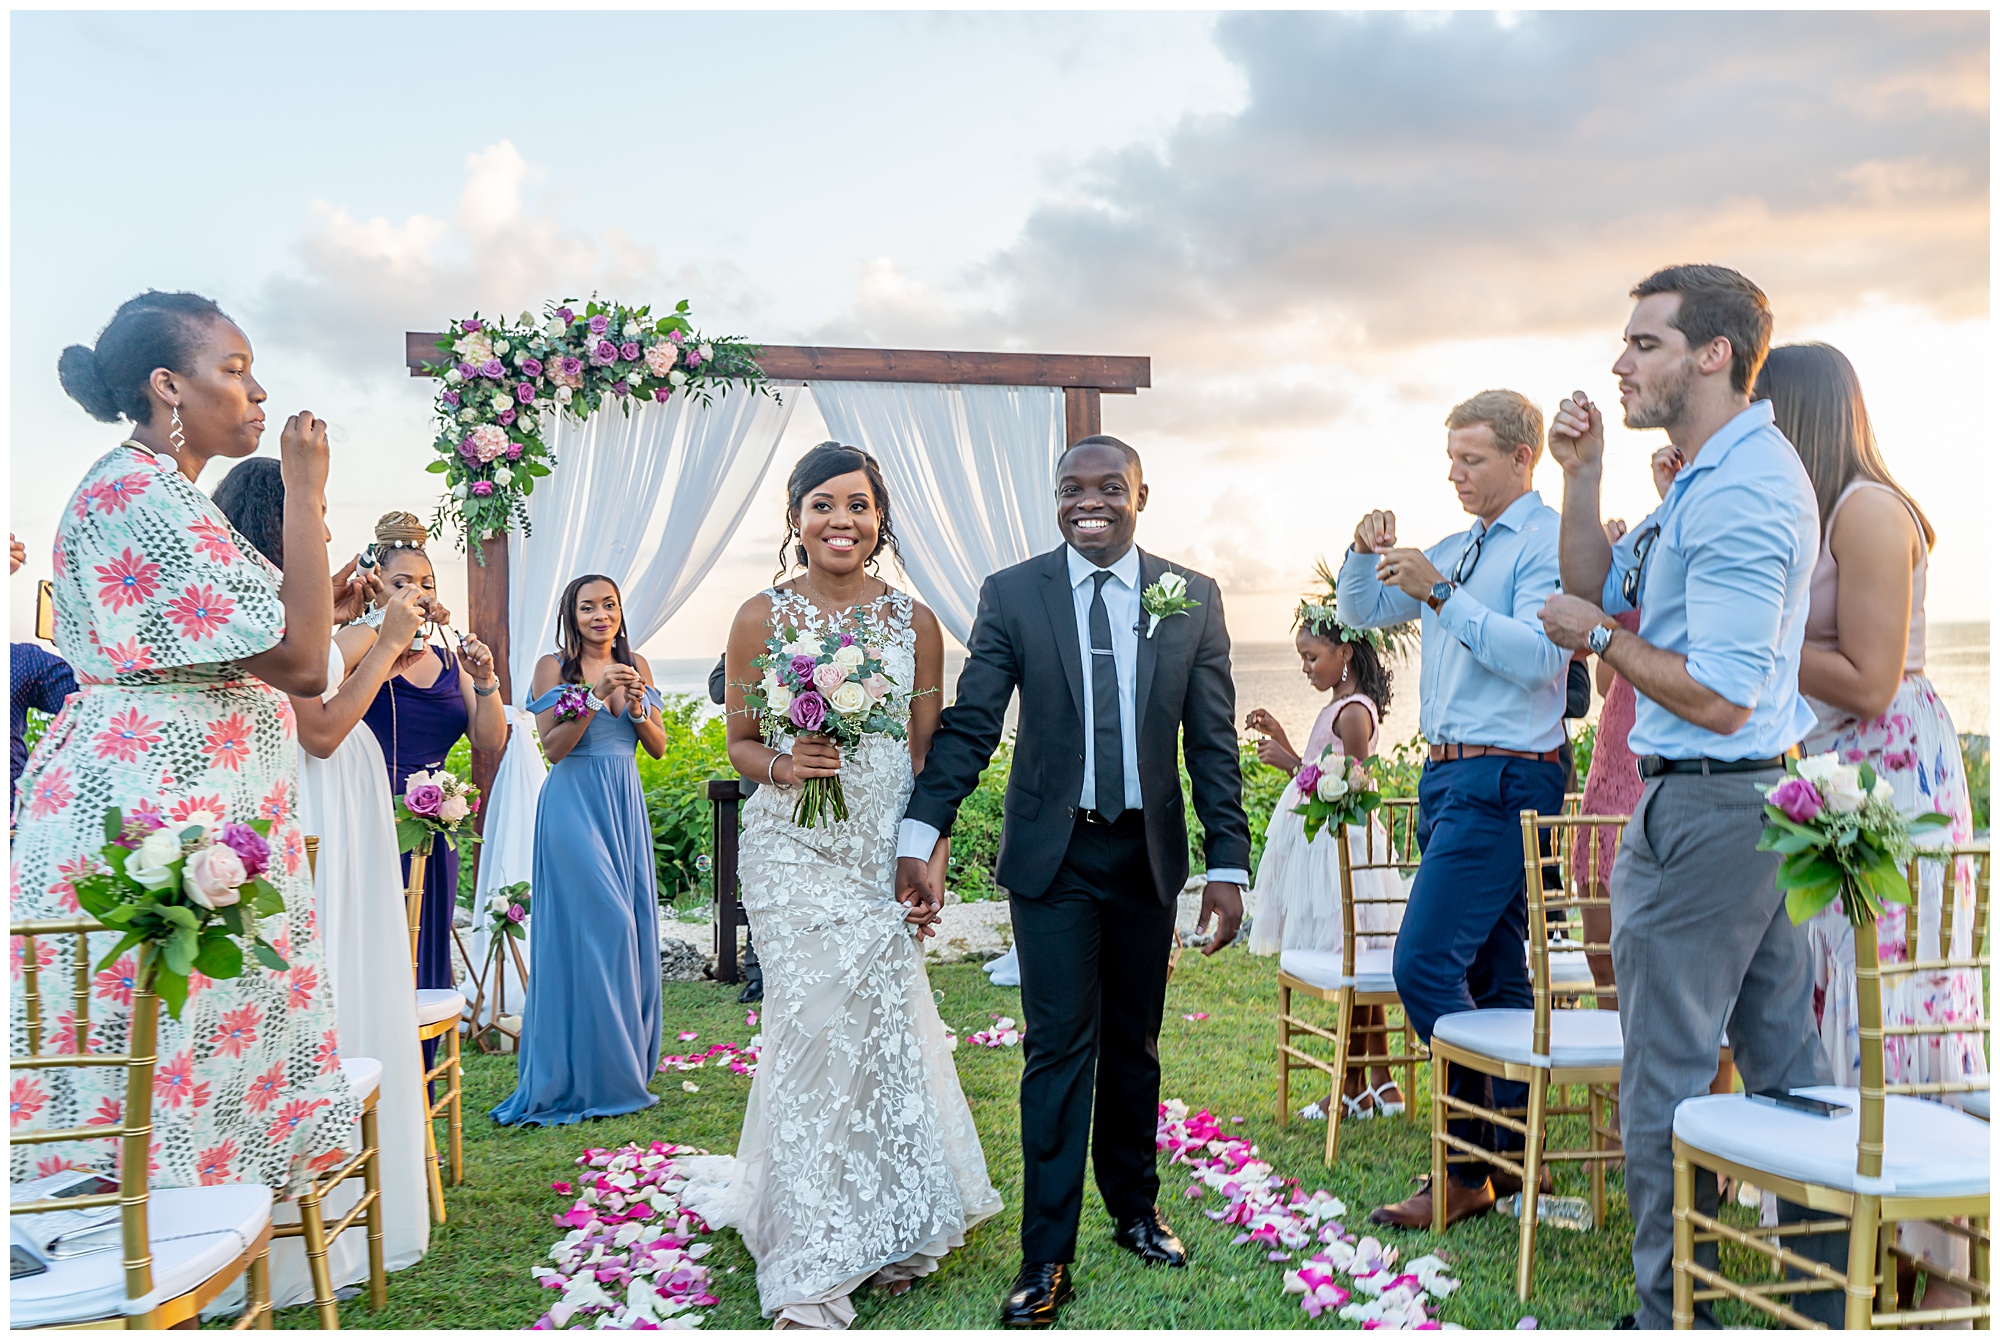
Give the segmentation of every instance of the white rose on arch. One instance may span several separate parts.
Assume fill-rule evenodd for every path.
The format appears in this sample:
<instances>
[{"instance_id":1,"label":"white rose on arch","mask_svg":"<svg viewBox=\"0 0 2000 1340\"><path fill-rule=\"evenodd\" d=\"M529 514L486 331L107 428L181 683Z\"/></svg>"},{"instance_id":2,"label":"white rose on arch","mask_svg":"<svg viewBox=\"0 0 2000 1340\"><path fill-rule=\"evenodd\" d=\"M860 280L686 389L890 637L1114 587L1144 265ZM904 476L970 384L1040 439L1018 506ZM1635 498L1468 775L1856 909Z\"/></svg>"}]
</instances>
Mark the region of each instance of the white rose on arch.
<instances>
[{"instance_id":1,"label":"white rose on arch","mask_svg":"<svg viewBox=\"0 0 2000 1340\"><path fill-rule=\"evenodd\" d=\"M501 466L496 469L494 478L496 483L502 487L510 486L513 481L513 472L507 466Z\"/></svg>"}]
</instances>

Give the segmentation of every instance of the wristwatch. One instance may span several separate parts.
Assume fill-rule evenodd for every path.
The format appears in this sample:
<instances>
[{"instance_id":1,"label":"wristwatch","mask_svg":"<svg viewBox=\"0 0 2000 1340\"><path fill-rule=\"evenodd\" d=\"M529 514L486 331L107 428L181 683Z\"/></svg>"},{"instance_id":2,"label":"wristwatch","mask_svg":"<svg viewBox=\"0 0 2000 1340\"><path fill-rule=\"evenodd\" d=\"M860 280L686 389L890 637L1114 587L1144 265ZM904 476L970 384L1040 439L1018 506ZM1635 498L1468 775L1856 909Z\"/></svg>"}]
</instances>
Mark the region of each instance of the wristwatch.
<instances>
[{"instance_id":1,"label":"wristwatch","mask_svg":"<svg viewBox=\"0 0 2000 1340\"><path fill-rule=\"evenodd\" d=\"M1589 651L1593 654L1603 657L1618 626L1610 624L1599 624L1590 629L1586 640Z\"/></svg>"},{"instance_id":2,"label":"wristwatch","mask_svg":"<svg viewBox=\"0 0 2000 1340\"><path fill-rule=\"evenodd\" d=\"M1434 612L1438 611L1453 592L1455 588L1449 580L1441 580L1431 586L1425 601Z\"/></svg>"}]
</instances>

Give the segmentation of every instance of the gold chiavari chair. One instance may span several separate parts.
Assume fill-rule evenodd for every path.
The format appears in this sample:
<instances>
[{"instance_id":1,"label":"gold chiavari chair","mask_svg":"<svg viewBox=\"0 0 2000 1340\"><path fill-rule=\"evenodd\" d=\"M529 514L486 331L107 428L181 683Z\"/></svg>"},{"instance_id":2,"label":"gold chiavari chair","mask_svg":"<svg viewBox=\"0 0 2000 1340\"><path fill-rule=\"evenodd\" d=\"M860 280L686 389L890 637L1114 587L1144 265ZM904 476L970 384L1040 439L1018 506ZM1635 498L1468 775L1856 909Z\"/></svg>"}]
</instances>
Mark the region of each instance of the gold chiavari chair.
<instances>
[{"instance_id":1,"label":"gold chiavari chair","mask_svg":"<svg viewBox=\"0 0 2000 1340\"><path fill-rule=\"evenodd\" d=\"M1445 1187L1450 1164L1486 1163L1519 1179L1521 1202L1517 1295L1524 1303L1531 1295L1543 1167L1558 1162L1580 1162L1588 1166L1594 1223L1604 1221L1606 1163L1623 1156L1609 1141L1617 1134L1607 1119L1622 1065L1622 1034L1617 1013L1607 1009L1554 1008L1597 995L1584 955L1608 947L1583 938L1584 911L1596 908L1598 832L1622 833L1625 816L1547 816L1524 810L1520 816L1528 917L1528 960L1533 992L1532 1009L1481 1009L1444 1016L1434 1025L1432 1039L1432 1187ZM1525 1109L1494 1110L1450 1095L1449 1079L1452 1066L1468 1067L1497 1079L1526 1083L1529 1092ZM1482 1119L1522 1136L1526 1146L1518 1159L1452 1135L1447 1124L1454 1117ZM1576 1149L1546 1149L1549 1118L1568 1114L1586 1117L1587 1144ZM1435 1195L1435 1231L1445 1230L1446 1196ZM1562 1101L1572 1085L1585 1089L1581 1105ZM1580 876L1571 858L1580 841L1584 867Z\"/></svg>"},{"instance_id":2,"label":"gold chiavari chair","mask_svg":"<svg viewBox=\"0 0 2000 1340\"><path fill-rule=\"evenodd\" d=\"M1359 1063L1401 1074L1405 1119L1415 1121L1414 1076L1426 1056L1405 1016L1401 1025L1389 1024L1357 1026L1355 1010L1371 1006L1402 1010L1393 975L1393 949L1358 949L1355 907L1405 902L1406 893L1393 898L1355 897L1354 874L1358 871L1391 871L1400 883L1419 863L1416 837L1418 808L1415 798L1386 799L1376 813L1382 831L1373 824L1352 828L1352 843L1362 848L1358 861L1345 840L1337 845L1342 899L1342 946L1339 952L1320 950L1283 950L1280 955L1279 975L1280 1077L1277 1119L1284 1125L1291 1116L1291 1072L1311 1068L1329 1077L1325 1163L1335 1161L1343 1112L1342 1091L1349 1065L1357 1063L1356 1038L1401 1036L1400 1051L1385 1043L1386 1056L1361 1057ZM1335 1014L1331 1029L1298 1015L1294 996L1303 996L1333 1005ZM1332 1047L1330 1058L1306 1050L1305 1038L1315 1038Z\"/></svg>"},{"instance_id":3,"label":"gold chiavari chair","mask_svg":"<svg viewBox=\"0 0 2000 1340\"><path fill-rule=\"evenodd\" d=\"M121 1250L52 1258L46 1271L10 1281L10 1324L15 1328L165 1329L192 1322L237 1280L247 1275L246 1307L233 1329L272 1326L268 1264L272 1202L268 1188L256 1183L149 1190L149 1171L159 998L141 986L134 991L125 1053L116 1054L91 1050L103 1027L89 1020L90 934L107 929L92 918L13 923L9 932L23 941L23 1002L26 1010L27 1056L9 1056L9 1070L33 1072L86 1067L123 1067L127 1091L117 1119L78 1127L13 1132L14 1146L118 1140L117 1191L9 1204L10 1216L120 1206ZM55 1055L44 1051L39 940L74 936L76 1012ZM137 950L135 982L145 983L154 949L144 944Z\"/></svg>"},{"instance_id":4,"label":"gold chiavari chair","mask_svg":"<svg viewBox=\"0 0 2000 1340\"><path fill-rule=\"evenodd\" d=\"M386 1305L386 1275L382 1237L378 1105L383 1067L377 1060L343 1056L340 1069L351 1090L365 1097L360 1123L362 1139L358 1153L338 1165L314 1175L297 1197L299 1220L274 1225L273 1239L302 1238L321 1329L339 1329L337 1301L328 1260L330 1247L346 1230L365 1220L369 1269L369 1307L376 1311ZM325 1204L334 1190L357 1172L363 1177L363 1193L329 1230L325 1221ZM305 838L309 867L316 876L319 837L309 835Z\"/></svg>"},{"instance_id":5,"label":"gold chiavari chair","mask_svg":"<svg viewBox=\"0 0 2000 1340\"><path fill-rule=\"evenodd\" d=\"M424 1123L431 1217L434 1223L445 1223L444 1182L438 1159L435 1122L442 1113L448 1120L450 1185L457 1186L463 1181L462 1077L460 1031L468 1004L461 992L447 987L416 990L419 1043L439 1039L441 1055L423 1075L426 1115ZM423 912L424 877L429 853L419 848L411 853L410 875L405 894L412 967L415 973ZM441 1078L445 1080L444 1093L434 1100L430 1097L432 1082Z\"/></svg>"},{"instance_id":6,"label":"gold chiavari chair","mask_svg":"<svg viewBox=\"0 0 2000 1340\"><path fill-rule=\"evenodd\" d=\"M1799 1293L1842 1292L1846 1330L1990 1323L1990 1128L1984 1121L1934 1099L1986 1092L1984 1075L1960 1081L1885 1083L1885 1038L1928 1039L1972 1034L1983 1052L1990 1026L1983 1020L1883 1026L1884 981L1961 969L1983 975L1990 967L1985 936L1990 894L1990 850L1982 843L1921 852L1908 871L1914 902L1906 914L1908 952L1901 963L1881 963L1875 923L1853 929L1859 1024L1860 1088L1821 1086L1795 1091L1846 1110L1828 1117L1754 1102L1739 1094L1684 1101L1675 1112L1674 1325L1692 1329L1696 1303L1734 1297L1786 1325L1808 1329L1816 1324L1783 1301ZM1833 1217L1765 1228L1738 1229L1700 1212L1693 1205L1696 1169L1732 1176ZM1895 1242L1898 1223L1932 1223L1969 1243L1970 1277L1905 1253ZM1742 1284L1695 1260L1696 1246L1725 1241L1750 1248L1776 1269L1791 1268L1792 1278ZM1964 1305L1901 1310L1896 1283L1897 1258L1970 1300ZM1922 868L1940 863L1944 869L1937 958L1921 958ZM1788 1238L1839 1233L1848 1238L1847 1270L1841 1271L1787 1249ZM1972 926L1961 928L1954 908L1967 866L1973 883ZM1962 929L1969 950L1954 952L1954 931Z\"/></svg>"}]
</instances>

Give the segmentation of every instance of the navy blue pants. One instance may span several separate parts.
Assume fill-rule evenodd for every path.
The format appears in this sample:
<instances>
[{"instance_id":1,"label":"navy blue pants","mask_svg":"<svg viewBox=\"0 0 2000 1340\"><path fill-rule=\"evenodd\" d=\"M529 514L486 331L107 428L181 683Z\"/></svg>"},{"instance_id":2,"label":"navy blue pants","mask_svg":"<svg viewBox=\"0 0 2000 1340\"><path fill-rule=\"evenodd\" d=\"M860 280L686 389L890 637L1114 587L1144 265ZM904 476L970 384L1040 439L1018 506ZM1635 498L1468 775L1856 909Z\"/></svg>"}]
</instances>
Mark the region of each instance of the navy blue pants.
<instances>
[{"instance_id":1,"label":"navy blue pants","mask_svg":"<svg viewBox=\"0 0 2000 1340\"><path fill-rule=\"evenodd\" d=\"M1428 764L1420 782L1418 839L1422 855L1394 951L1394 980L1411 1024L1427 1044L1436 1021L1444 1015L1479 1008L1533 1008L1532 984L1525 956L1526 902L1519 812L1560 813L1564 776L1559 764L1492 756ZM1526 1086L1453 1066L1448 1087L1453 1097L1498 1109L1526 1106ZM1521 1136L1476 1119L1453 1119L1450 1133L1491 1150L1519 1150ZM1487 1177L1482 1164L1455 1167L1453 1177L1475 1186Z\"/></svg>"}]
</instances>

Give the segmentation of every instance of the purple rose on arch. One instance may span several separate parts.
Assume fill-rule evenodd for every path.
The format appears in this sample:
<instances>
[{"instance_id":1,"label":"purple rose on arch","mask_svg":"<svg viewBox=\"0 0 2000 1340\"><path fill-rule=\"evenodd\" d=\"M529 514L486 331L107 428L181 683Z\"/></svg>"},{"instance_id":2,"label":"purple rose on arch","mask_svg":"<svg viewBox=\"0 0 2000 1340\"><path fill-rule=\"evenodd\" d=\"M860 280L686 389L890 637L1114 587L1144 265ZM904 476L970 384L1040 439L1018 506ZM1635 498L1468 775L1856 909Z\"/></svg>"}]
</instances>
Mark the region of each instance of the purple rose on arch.
<instances>
[{"instance_id":1,"label":"purple rose on arch","mask_svg":"<svg viewBox=\"0 0 2000 1340\"><path fill-rule=\"evenodd\" d=\"M503 376L505 372L504 366L497 357L488 360L480 366L479 371L481 376L491 379L497 379Z\"/></svg>"},{"instance_id":2,"label":"purple rose on arch","mask_svg":"<svg viewBox=\"0 0 2000 1340\"><path fill-rule=\"evenodd\" d=\"M609 318L603 314L590 317L588 324L590 332L594 335L603 335L609 327Z\"/></svg>"},{"instance_id":3,"label":"purple rose on arch","mask_svg":"<svg viewBox=\"0 0 2000 1340\"><path fill-rule=\"evenodd\" d=\"M460 362L456 369L462 378L469 379L478 375L478 368L469 362Z\"/></svg>"},{"instance_id":4,"label":"purple rose on arch","mask_svg":"<svg viewBox=\"0 0 2000 1340\"><path fill-rule=\"evenodd\" d=\"M482 498L491 496L494 491L494 484L486 479L474 482L471 486L470 491L473 496Z\"/></svg>"},{"instance_id":5,"label":"purple rose on arch","mask_svg":"<svg viewBox=\"0 0 2000 1340\"><path fill-rule=\"evenodd\" d=\"M787 715L793 725L803 731L812 732L819 730L824 723L828 709L825 699L816 692L808 690L794 698Z\"/></svg>"},{"instance_id":6,"label":"purple rose on arch","mask_svg":"<svg viewBox=\"0 0 2000 1340\"><path fill-rule=\"evenodd\" d=\"M620 357L626 361L637 361L641 355L641 350L638 343L628 341L621 345L619 351Z\"/></svg>"},{"instance_id":7,"label":"purple rose on arch","mask_svg":"<svg viewBox=\"0 0 2000 1340\"><path fill-rule=\"evenodd\" d=\"M441 399L449 406L456 408L462 403L459 395L456 391L446 390L441 395Z\"/></svg>"},{"instance_id":8,"label":"purple rose on arch","mask_svg":"<svg viewBox=\"0 0 2000 1340\"><path fill-rule=\"evenodd\" d=\"M518 924L526 919L527 912L519 903L509 905L505 914L508 921Z\"/></svg>"},{"instance_id":9,"label":"purple rose on arch","mask_svg":"<svg viewBox=\"0 0 2000 1340\"><path fill-rule=\"evenodd\" d=\"M619 380L612 383L611 388L614 394L621 396L625 396L629 394L630 390L628 383L623 380Z\"/></svg>"},{"instance_id":10,"label":"purple rose on arch","mask_svg":"<svg viewBox=\"0 0 2000 1340\"><path fill-rule=\"evenodd\" d=\"M512 426L518 416L517 411L511 408L497 415L497 422L503 427Z\"/></svg>"},{"instance_id":11,"label":"purple rose on arch","mask_svg":"<svg viewBox=\"0 0 2000 1340\"><path fill-rule=\"evenodd\" d=\"M519 369L524 376L531 378L539 377L544 372L544 366L540 360L529 356L519 364Z\"/></svg>"},{"instance_id":12,"label":"purple rose on arch","mask_svg":"<svg viewBox=\"0 0 2000 1340\"><path fill-rule=\"evenodd\" d=\"M555 316L565 324L570 324L575 320L572 308L564 306L557 309Z\"/></svg>"},{"instance_id":13,"label":"purple rose on arch","mask_svg":"<svg viewBox=\"0 0 2000 1340\"><path fill-rule=\"evenodd\" d=\"M524 404L531 403L535 400L537 392L534 386L528 382L522 382L515 387L515 396L518 401Z\"/></svg>"},{"instance_id":14,"label":"purple rose on arch","mask_svg":"<svg viewBox=\"0 0 2000 1340\"><path fill-rule=\"evenodd\" d=\"M660 403L664 403L670 399L671 395L669 388L663 387L655 388L654 395L654 399Z\"/></svg>"},{"instance_id":15,"label":"purple rose on arch","mask_svg":"<svg viewBox=\"0 0 2000 1340\"><path fill-rule=\"evenodd\" d=\"M474 333L482 329L483 323L476 319L466 319L461 324L462 332L466 334Z\"/></svg>"},{"instance_id":16,"label":"purple rose on arch","mask_svg":"<svg viewBox=\"0 0 2000 1340\"><path fill-rule=\"evenodd\" d=\"M607 365L617 360L618 355L618 348L613 343L605 339L600 339L592 349L593 360L599 363Z\"/></svg>"},{"instance_id":17,"label":"purple rose on arch","mask_svg":"<svg viewBox=\"0 0 2000 1340\"><path fill-rule=\"evenodd\" d=\"M478 458L476 446L472 437L469 435L462 440L457 449L459 454L469 462L477 462Z\"/></svg>"},{"instance_id":18,"label":"purple rose on arch","mask_svg":"<svg viewBox=\"0 0 2000 1340\"><path fill-rule=\"evenodd\" d=\"M580 375L582 370L581 360L572 356L565 356L560 361L560 374L565 377L575 377Z\"/></svg>"},{"instance_id":19,"label":"purple rose on arch","mask_svg":"<svg viewBox=\"0 0 2000 1340\"><path fill-rule=\"evenodd\" d=\"M269 865L270 848L266 839L249 826L241 823L227 823L223 828L218 840L238 856L249 876L254 877L265 872Z\"/></svg>"},{"instance_id":20,"label":"purple rose on arch","mask_svg":"<svg viewBox=\"0 0 2000 1340\"><path fill-rule=\"evenodd\" d=\"M698 367L702 361L702 356L698 348L689 348L684 351L684 362L691 368Z\"/></svg>"},{"instance_id":21,"label":"purple rose on arch","mask_svg":"<svg viewBox=\"0 0 2000 1340\"><path fill-rule=\"evenodd\" d=\"M518 461L523 453L523 446L519 443L510 443L504 457L510 461Z\"/></svg>"}]
</instances>

